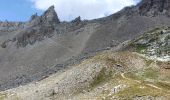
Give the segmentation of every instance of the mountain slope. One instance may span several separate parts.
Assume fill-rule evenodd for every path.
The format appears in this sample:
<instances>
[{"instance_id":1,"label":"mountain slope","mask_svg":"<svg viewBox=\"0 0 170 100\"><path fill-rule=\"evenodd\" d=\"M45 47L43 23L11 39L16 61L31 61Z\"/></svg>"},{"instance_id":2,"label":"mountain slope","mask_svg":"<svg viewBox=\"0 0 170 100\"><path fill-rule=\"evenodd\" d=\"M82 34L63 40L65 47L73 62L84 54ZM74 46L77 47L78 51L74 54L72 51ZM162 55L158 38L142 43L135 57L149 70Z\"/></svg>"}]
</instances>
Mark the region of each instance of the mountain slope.
<instances>
[{"instance_id":1,"label":"mountain slope","mask_svg":"<svg viewBox=\"0 0 170 100\"><path fill-rule=\"evenodd\" d=\"M168 62L160 62L158 63L154 61L139 55L138 53L127 50L114 53L113 51L109 50L110 51L105 51L89 59L84 60L84 61L77 65L72 66L69 70L61 71L60 73L54 74L47 78L40 81L30 83L29 85L22 86L2 92L0 96L3 100L23 100L21 99L28 100L56 100L54 99L67 100L69 99L74 100L78 100L83 99L87 100L91 99L96 100L102 100L104 99L109 100L131 99L129 100L143 99L147 100L154 99L169 100L170 96L169 93L170 83L169 76L170 78L169 70L162 67L161 63L165 65L165 64L169 65Z\"/></svg>"},{"instance_id":2,"label":"mountain slope","mask_svg":"<svg viewBox=\"0 0 170 100\"><path fill-rule=\"evenodd\" d=\"M22 23L6 22L0 22L0 41L1 45L0 50L0 89L3 90L33 81L34 80L38 80L42 78L58 71L65 68L65 66L73 64L78 62L82 59L92 54L109 48L110 47L114 47L121 43L125 41L130 40L140 35L144 32L150 29L154 29L156 27L169 26L170 19L168 15L169 11L169 4L167 0L143 0L142 2L135 6L125 8L119 12L104 18L87 21L81 21L81 18L77 18L71 22L60 22L56 13L53 6L48 9L42 16L37 16L36 14L31 17L30 21ZM151 12L160 12L158 13L153 13Z\"/></svg>"}]
</instances>

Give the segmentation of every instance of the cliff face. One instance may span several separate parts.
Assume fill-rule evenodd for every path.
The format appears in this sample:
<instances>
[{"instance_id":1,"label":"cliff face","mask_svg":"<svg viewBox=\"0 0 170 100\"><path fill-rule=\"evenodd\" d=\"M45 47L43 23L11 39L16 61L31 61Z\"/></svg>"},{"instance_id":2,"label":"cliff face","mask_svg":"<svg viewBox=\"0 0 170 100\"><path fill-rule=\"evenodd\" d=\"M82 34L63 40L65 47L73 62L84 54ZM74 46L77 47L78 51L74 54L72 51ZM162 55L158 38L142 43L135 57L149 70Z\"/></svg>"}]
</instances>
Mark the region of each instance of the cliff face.
<instances>
[{"instance_id":1,"label":"cliff face","mask_svg":"<svg viewBox=\"0 0 170 100\"><path fill-rule=\"evenodd\" d=\"M144 0L138 5L139 7L139 11L141 15L155 16L158 15L165 15L169 16L170 14L170 1L168 0Z\"/></svg>"}]
</instances>

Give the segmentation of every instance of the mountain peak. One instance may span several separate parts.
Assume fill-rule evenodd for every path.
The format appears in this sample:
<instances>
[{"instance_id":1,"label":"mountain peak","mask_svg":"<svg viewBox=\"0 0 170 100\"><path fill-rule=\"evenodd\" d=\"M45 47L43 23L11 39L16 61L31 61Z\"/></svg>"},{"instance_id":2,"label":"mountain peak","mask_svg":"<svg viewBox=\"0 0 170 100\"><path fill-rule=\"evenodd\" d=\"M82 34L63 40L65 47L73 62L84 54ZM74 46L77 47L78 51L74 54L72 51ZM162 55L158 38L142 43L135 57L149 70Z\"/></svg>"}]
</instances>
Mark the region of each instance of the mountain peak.
<instances>
[{"instance_id":1,"label":"mountain peak","mask_svg":"<svg viewBox=\"0 0 170 100\"><path fill-rule=\"evenodd\" d=\"M35 14L31 16L30 21L32 21L39 17L37 13L35 13Z\"/></svg>"},{"instance_id":2,"label":"mountain peak","mask_svg":"<svg viewBox=\"0 0 170 100\"><path fill-rule=\"evenodd\" d=\"M168 0L142 0L141 3L138 4L139 8L139 11L141 15L152 15L154 16L159 15L163 15L161 14L166 15L170 15L170 1Z\"/></svg>"},{"instance_id":3,"label":"mountain peak","mask_svg":"<svg viewBox=\"0 0 170 100\"><path fill-rule=\"evenodd\" d=\"M78 24L81 22L81 17L80 16L76 18L72 21L70 22Z\"/></svg>"},{"instance_id":4,"label":"mountain peak","mask_svg":"<svg viewBox=\"0 0 170 100\"><path fill-rule=\"evenodd\" d=\"M55 6L53 5L49 7L48 10L55 10Z\"/></svg>"},{"instance_id":5,"label":"mountain peak","mask_svg":"<svg viewBox=\"0 0 170 100\"><path fill-rule=\"evenodd\" d=\"M56 23L60 23L59 19L56 12L55 13L55 9L54 5L53 5L49 7L41 17L43 22L46 22L50 24Z\"/></svg>"}]
</instances>

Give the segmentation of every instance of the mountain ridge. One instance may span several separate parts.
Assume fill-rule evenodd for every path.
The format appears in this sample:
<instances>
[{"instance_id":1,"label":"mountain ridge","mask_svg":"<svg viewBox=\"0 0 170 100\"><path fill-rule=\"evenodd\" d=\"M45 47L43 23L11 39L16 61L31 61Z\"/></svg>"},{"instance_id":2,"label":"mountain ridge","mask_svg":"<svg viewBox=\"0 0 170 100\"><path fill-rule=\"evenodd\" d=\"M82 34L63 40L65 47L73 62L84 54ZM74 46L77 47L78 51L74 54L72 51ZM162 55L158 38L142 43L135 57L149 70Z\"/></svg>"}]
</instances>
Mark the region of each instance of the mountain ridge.
<instances>
[{"instance_id":1,"label":"mountain ridge","mask_svg":"<svg viewBox=\"0 0 170 100\"><path fill-rule=\"evenodd\" d=\"M0 63L1 67L0 74L1 81L0 82L0 89L4 90L9 88L28 83L29 82L40 79L44 76L47 76L47 73L54 73L60 70L65 68L64 65L75 64L76 62L80 62L82 58L85 58L92 53L100 52L107 49L115 47L125 41L133 39L139 36L145 32L156 27L170 26L170 18L163 14L159 14L161 15L151 13L151 16L144 13L146 9L140 8L143 4L145 8L145 2L143 1L135 6L127 7L120 11L110 16L98 19L90 20L83 20L79 17L72 22L61 22L58 17L55 11L53 6L48 9L45 13L38 17L37 14L33 15L29 21L21 24L7 22L1 23L0 28L0 45L1 43L0 52ZM159 9L155 8L155 12ZM78 56L78 60L74 59ZM141 9L143 11L140 13Z\"/></svg>"}]
</instances>

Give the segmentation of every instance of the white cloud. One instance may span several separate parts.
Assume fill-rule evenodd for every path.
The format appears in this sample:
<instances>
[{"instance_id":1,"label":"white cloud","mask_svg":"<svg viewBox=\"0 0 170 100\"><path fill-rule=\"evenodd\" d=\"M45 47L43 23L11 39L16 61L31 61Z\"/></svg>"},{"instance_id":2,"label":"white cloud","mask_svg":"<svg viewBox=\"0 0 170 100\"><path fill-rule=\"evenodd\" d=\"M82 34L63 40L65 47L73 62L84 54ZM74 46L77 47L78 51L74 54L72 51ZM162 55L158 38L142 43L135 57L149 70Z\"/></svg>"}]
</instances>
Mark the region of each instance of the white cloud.
<instances>
[{"instance_id":1,"label":"white cloud","mask_svg":"<svg viewBox=\"0 0 170 100\"><path fill-rule=\"evenodd\" d=\"M82 19L92 19L96 18L103 17L106 15L109 15L114 13L122 9L123 7L133 5L136 3L135 0L31 0L36 8L42 10L46 10L49 6L54 5L55 7L55 9L58 15L61 20L71 20L75 18L76 17L81 16Z\"/></svg>"}]
</instances>

